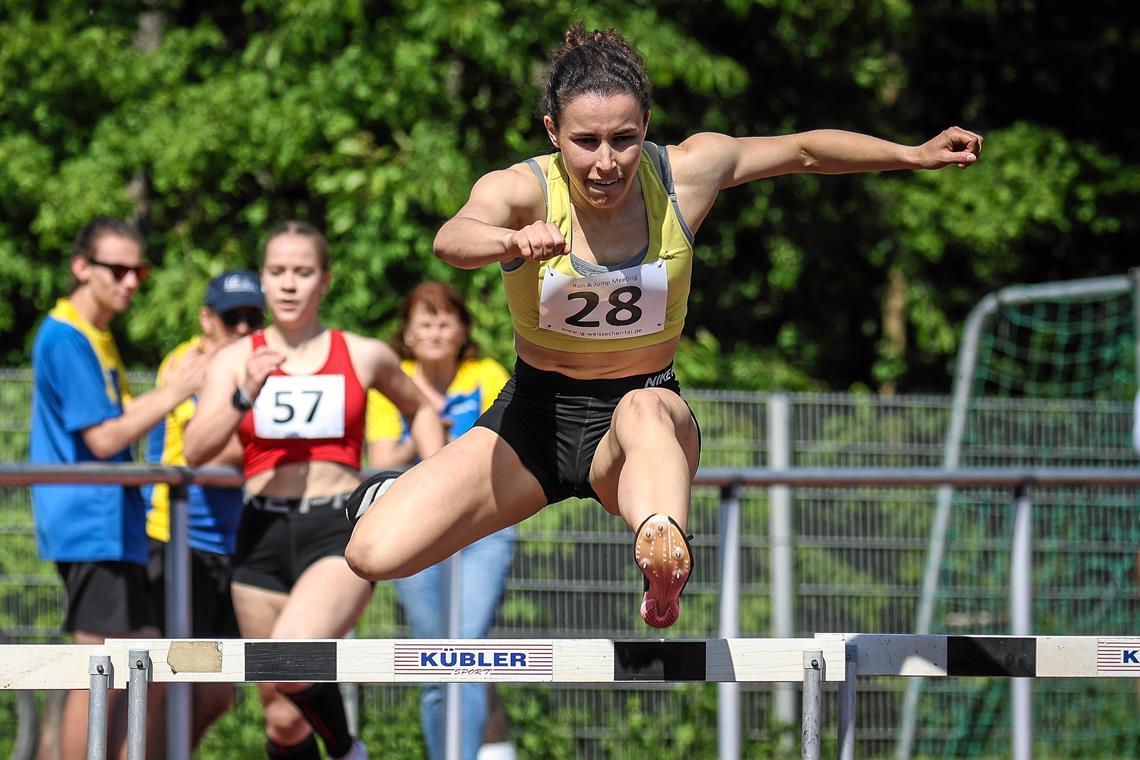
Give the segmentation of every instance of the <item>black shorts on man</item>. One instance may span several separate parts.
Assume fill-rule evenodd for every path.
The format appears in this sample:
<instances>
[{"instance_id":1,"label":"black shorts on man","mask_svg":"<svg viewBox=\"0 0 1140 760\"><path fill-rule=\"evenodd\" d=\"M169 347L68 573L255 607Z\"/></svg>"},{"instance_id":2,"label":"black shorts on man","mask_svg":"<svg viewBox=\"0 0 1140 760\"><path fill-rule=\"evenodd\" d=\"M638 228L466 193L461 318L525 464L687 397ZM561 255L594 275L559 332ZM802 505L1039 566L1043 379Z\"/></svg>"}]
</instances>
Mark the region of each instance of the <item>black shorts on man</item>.
<instances>
[{"instance_id":1,"label":"black shorts on man","mask_svg":"<svg viewBox=\"0 0 1140 760\"><path fill-rule=\"evenodd\" d=\"M145 628L157 628L158 624L147 578L147 568L143 565L121 561L101 561L97 562L57 562L56 567L63 581L66 599L66 612L62 630L69 632L80 631L95 634L120 634L140 631Z\"/></svg>"}]
</instances>

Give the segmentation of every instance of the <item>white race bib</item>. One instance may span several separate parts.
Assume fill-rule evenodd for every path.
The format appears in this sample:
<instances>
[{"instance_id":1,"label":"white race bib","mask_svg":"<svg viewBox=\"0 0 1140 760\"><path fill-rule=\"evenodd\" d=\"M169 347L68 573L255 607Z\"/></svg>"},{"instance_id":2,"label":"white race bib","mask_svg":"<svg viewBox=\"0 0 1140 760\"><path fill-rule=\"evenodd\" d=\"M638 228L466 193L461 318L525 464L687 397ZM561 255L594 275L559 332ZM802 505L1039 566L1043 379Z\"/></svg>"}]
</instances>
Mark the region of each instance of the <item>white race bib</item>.
<instances>
[{"instance_id":1,"label":"white race bib","mask_svg":"<svg viewBox=\"0 0 1140 760\"><path fill-rule=\"evenodd\" d=\"M301 438L306 439L339 438L344 436L345 402L345 379L343 375L322 375L300 376L275 375L269 377L256 399L253 409L255 434L260 438L271 439Z\"/></svg>"},{"instance_id":2,"label":"white race bib","mask_svg":"<svg viewBox=\"0 0 1140 760\"><path fill-rule=\"evenodd\" d=\"M663 260L624 269L572 278L548 266L543 279L539 309L539 328L588 339L614 339L653 334L664 329L668 290L667 272Z\"/></svg>"}]
</instances>

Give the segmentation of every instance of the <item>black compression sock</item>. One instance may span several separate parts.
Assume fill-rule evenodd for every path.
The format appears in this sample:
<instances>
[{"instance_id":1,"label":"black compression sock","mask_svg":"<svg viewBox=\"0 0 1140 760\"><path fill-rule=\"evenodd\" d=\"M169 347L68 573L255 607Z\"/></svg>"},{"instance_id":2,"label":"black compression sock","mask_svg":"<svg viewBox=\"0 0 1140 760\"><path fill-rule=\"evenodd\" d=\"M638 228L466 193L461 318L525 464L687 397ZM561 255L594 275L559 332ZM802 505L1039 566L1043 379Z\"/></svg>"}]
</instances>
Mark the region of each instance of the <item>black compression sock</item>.
<instances>
[{"instance_id":1,"label":"black compression sock","mask_svg":"<svg viewBox=\"0 0 1140 760\"><path fill-rule=\"evenodd\" d=\"M278 745L267 739L266 749L269 760L321 760L320 751L314 735L311 734L299 744L284 746Z\"/></svg>"},{"instance_id":2,"label":"black compression sock","mask_svg":"<svg viewBox=\"0 0 1140 760\"><path fill-rule=\"evenodd\" d=\"M315 683L299 692L287 693L286 696L299 708L314 730L321 738L330 757L335 758L344 757L353 747L353 738L349 732L343 700L336 683Z\"/></svg>"}]
</instances>

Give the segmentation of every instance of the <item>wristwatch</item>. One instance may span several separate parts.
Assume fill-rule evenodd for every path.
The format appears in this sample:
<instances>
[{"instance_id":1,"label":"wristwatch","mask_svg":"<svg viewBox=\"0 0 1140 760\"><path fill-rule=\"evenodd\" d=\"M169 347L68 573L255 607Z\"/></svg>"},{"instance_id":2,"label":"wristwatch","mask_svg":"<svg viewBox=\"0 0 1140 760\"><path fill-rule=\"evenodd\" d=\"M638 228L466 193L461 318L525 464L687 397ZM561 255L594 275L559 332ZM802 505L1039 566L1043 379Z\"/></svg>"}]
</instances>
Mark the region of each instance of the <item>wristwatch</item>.
<instances>
[{"instance_id":1,"label":"wristwatch","mask_svg":"<svg viewBox=\"0 0 1140 760\"><path fill-rule=\"evenodd\" d=\"M254 402L248 395L242 385L238 385L231 398L231 403L234 408L243 412L252 409Z\"/></svg>"}]
</instances>

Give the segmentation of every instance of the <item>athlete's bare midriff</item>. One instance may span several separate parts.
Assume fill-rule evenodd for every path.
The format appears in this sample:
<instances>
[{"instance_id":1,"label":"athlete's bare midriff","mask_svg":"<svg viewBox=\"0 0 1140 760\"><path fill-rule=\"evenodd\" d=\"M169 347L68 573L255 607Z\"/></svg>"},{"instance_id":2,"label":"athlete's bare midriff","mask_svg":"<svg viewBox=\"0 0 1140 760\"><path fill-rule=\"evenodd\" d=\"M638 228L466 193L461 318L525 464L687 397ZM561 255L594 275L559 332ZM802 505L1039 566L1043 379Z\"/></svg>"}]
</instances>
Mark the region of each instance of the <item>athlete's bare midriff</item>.
<instances>
[{"instance_id":1,"label":"athlete's bare midriff","mask_svg":"<svg viewBox=\"0 0 1140 760\"><path fill-rule=\"evenodd\" d=\"M577 353L545 348L528 341L515 333L515 345L518 356L524 363L541 370L556 372L577 379L613 379L656 372L670 365L674 358L680 338L676 337L655 345L617 351Z\"/></svg>"},{"instance_id":2,"label":"athlete's bare midriff","mask_svg":"<svg viewBox=\"0 0 1140 760\"><path fill-rule=\"evenodd\" d=\"M313 498L352 492L361 480L359 472L343 464L325 461L311 461L287 464L255 474L246 480L244 488L249 493L270 497L287 498Z\"/></svg>"}]
</instances>

